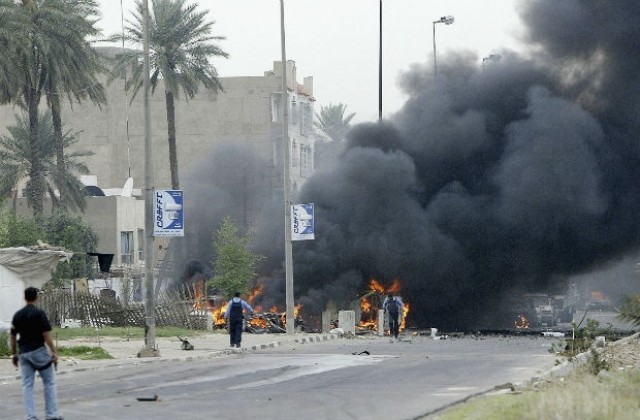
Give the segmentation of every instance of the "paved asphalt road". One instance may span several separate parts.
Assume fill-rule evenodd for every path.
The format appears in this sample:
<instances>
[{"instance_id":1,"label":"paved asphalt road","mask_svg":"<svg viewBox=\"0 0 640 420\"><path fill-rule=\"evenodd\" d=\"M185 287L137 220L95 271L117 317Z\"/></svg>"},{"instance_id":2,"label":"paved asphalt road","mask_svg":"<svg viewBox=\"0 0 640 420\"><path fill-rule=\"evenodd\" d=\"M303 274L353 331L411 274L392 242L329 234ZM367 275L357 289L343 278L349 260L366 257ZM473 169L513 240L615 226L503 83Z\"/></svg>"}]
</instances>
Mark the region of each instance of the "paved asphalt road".
<instances>
[{"instance_id":1,"label":"paved asphalt road","mask_svg":"<svg viewBox=\"0 0 640 420\"><path fill-rule=\"evenodd\" d=\"M278 347L188 361L165 361L74 372L58 376L59 393L61 409L66 419L235 419L255 418L266 419L418 419L470 396L486 392L506 383L523 383L551 369L557 361L548 348L559 339L536 337L468 337L439 340L418 336L406 341L390 343L388 338L340 339L303 345L292 343ZM23 417L19 381L9 381L1 384L0 419L19 419ZM40 410L43 411L40 384L37 388ZM158 401L138 401L138 398L150 398L157 395Z\"/></svg>"}]
</instances>

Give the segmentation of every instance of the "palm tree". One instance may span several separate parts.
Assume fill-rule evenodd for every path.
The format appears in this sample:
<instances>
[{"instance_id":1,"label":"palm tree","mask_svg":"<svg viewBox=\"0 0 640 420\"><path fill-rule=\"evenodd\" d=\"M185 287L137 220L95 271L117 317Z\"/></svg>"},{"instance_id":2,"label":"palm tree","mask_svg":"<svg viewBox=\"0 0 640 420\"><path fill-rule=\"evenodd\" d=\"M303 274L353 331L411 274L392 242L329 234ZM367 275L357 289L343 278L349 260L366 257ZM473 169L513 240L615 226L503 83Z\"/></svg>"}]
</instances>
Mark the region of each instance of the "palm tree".
<instances>
[{"instance_id":1,"label":"palm tree","mask_svg":"<svg viewBox=\"0 0 640 420\"><path fill-rule=\"evenodd\" d=\"M319 114L316 113L316 120L313 125L325 135L318 135L315 143L314 152L314 165L316 169L326 168L330 168L340 154L344 145L344 138L351 127L350 123L356 113L352 113L345 116L347 106L341 103L337 105L331 104L327 106L322 106Z\"/></svg>"},{"instance_id":2,"label":"palm tree","mask_svg":"<svg viewBox=\"0 0 640 420\"><path fill-rule=\"evenodd\" d=\"M79 151L67 154L63 157L66 170L61 180L57 175L57 169L55 155L56 143L51 111L39 112L38 118L37 135L38 147L40 151L38 166L42 168L41 173L44 186L53 200L54 209L59 207L59 203L55 194L55 190L68 192L70 206L84 211L85 205L84 197L85 188L75 174L85 174L89 172L87 166L78 159L92 155L92 153ZM9 136L0 136L0 196L5 196L18 186L21 180L31 176L34 156L31 149L31 122L29 116L16 116L17 125L8 127ZM78 141L76 134L66 131L62 137L62 144L65 149ZM26 185L28 201L32 200L34 195L30 190L35 186L29 178ZM29 206L34 206L30 201Z\"/></svg>"},{"instance_id":3,"label":"palm tree","mask_svg":"<svg viewBox=\"0 0 640 420\"><path fill-rule=\"evenodd\" d=\"M33 204L34 213L42 214L42 204L43 186L40 151L37 139L37 112L40 96L40 56L47 50L43 37L38 36L34 28L34 21L32 17L35 13L37 6L34 0L23 0L22 6L10 0L2 0L0 12L6 22L16 21L22 23L9 33L5 30L2 31L2 43L7 47L2 49L2 82L11 84L11 87L2 89L2 102L15 101L28 110L30 124L29 135L29 151L32 155L30 159L29 172L29 202Z\"/></svg>"},{"instance_id":4,"label":"palm tree","mask_svg":"<svg viewBox=\"0 0 640 420\"><path fill-rule=\"evenodd\" d=\"M55 146L58 183L60 187L59 210L64 211L67 207L68 196L74 193L65 188L65 166L61 111L61 100L65 94L70 102L75 101L79 103L87 98L97 105L107 103L103 85L98 80L99 74L107 72L98 55L86 39L100 35L100 30L95 27L95 18L98 14L98 4L93 0L76 1L72 0L57 1L57 6L54 10L58 16L64 15L64 19L52 15L65 23L65 30L67 34L65 42L52 45L52 50L45 58L46 73L44 88L45 93L52 117L55 136Z\"/></svg>"},{"instance_id":5,"label":"palm tree","mask_svg":"<svg viewBox=\"0 0 640 420\"><path fill-rule=\"evenodd\" d=\"M153 95L160 79L164 80L165 97L168 131L169 157L172 189L179 189L178 162L176 138L174 102L181 90L187 100L194 97L200 86L217 91L222 89L216 68L210 63L210 57L221 57L228 58L228 54L213 42L226 39L224 37L211 35L214 21L205 21L207 13L196 11L197 3L186 5L184 0L152 0L151 14L149 12L149 35L151 72L150 83ZM116 56L116 64L114 75L132 68L132 76L126 83L126 90L133 90L132 100L143 84L142 51L128 50ZM143 2L137 0L137 12L129 22L124 36L117 35L111 38L139 45L143 43Z\"/></svg>"},{"instance_id":6,"label":"palm tree","mask_svg":"<svg viewBox=\"0 0 640 420\"><path fill-rule=\"evenodd\" d=\"M15 14L16 6L13 0L0 0L0 51L3 51L0 55L0 103L5 103L9 102L18 95L15 77L18 71L18 61L13 46L19 41L16 35L21 28L25 26L24 14Z\"/></svg>"},{"instance_id":7,"label":"palm tree","mask_svg":"<svg viewBox=\"0 0 640 420\"><path fill-rule=\"evenodd\" d=\"M56 108L57 127L61 130L61 121L59 113L59 97L62 92L79 98L92 93L78 93L87 87L79 88L89 81L96 81L92 72L94 62L84 66L80 64L87 54L85 37L97 33L93 26L96 22L92 17L97 8L95 0L22 0L22 6L10 0L0 0L0 11L7 13L10 19L20 22L11 39L13 40L1 54L11 57L15 64L6 67L7 72L3 79L10 80L14 85L15 89L2 89L1 99L14 101L27 110L29 118L29 149L32 156L29 167L29 202L36 214L42 214L42 202L45 191L45 184L43 176L41 142L38 141L38 109L43 93L48 94L49 104ZM59 154L61 169L58 174L63 178L64 170L64 150ZM64 189L65 181L61 177L59 184ZM63 147L61 137L58 135L59 148ZM66 195L66 190L60 190Z\"/></svg>"},{"instance_id":8,"label":"palm tree","mask_svg":"<svg viewBox=\"0 0 640 420\"><path fill-rule=\"evenodd\" d=\"M621 306L619 312L618 318L624 321L629 322L637 326L640 326L640 294L633 294L624 296L621 302Z\"/></svg>"},{"instance_id":9,"label":"palm tree","mask_svg":"<svg viewBox=\"0 0 640 420\"><path fill-rule=\"evenodd\" d=\"M350 122L356 114L352 113L345 116L347 105L340 103L336 105L330 104L327 106L322 106L319 114L316 113L317 120L313 123L315 127L321 130L325 133L334 141L342 141L351 127Z\"/></svg>"}]
</instances>

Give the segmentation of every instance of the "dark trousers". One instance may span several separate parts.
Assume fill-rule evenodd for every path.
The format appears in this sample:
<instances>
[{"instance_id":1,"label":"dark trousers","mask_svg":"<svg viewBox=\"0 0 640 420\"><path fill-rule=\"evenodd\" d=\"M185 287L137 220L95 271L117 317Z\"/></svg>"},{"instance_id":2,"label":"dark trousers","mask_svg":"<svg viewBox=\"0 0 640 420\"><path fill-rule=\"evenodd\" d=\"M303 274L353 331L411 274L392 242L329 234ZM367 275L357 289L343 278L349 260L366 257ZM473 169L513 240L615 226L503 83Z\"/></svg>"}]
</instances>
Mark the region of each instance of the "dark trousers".
<instances>
[{"instance_id":1,"label":"dark trousers","mask_svg":"<svg viewBox=\"0 0 640 420\"><path fill-rule=\"evenodd\" d=\"M394 314L396 315L389 314L389 321L390 335L396 338L398 337L399 331L399 314Z\"/></svg>"},{"instance_id":2,"label":"dark trousers","mask_svg":"<svg viewBox=\"0 0 640 420\"><path fill-rule=\"evenodd\" d=\"M238 319L230 319L229 323L230 343L231 346L238 345L238 347L241 343L241 338L244 318L240 318Z\"/></svg>"}]
</instances>

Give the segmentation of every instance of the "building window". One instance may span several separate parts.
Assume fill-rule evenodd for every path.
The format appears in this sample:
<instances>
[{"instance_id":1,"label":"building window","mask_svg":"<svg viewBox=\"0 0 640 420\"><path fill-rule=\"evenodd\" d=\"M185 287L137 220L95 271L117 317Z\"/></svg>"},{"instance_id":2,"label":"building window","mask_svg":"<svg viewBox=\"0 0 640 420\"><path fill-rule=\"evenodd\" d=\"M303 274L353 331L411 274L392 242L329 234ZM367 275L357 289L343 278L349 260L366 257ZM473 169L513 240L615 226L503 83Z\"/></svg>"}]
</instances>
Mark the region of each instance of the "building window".
<instances>
[{"instance_id":1,"label":"building window","mask_svg":"<svg viewBox=\"0 0 640 420\"><path fill-rule=\"evenodd\" d=\"M145 259L145 255L144 246L145 244L144 229L138 229L137 232L137 247L138 261L144 261Z\"/></svg>"},{"instance_id":2,"label":"building window","mask_svg":"<svg viewBox=\"0 0 640 420\"><path fill-rule=\"evenodd\" d=\"M133 257L133 231L121 231L121 264L131 264Z\"/></svg>"},{"instance_id":3,"label":"building window","mask_svg":"<svg viewBox=\"0 0 640 420\"><path fill-rule=\"evenodd\" d=\"M278 93L271 94L271 106L272 122L276 123L282 121L283 108L282 107L282 95Z\"/></svg>"},{"instance_id":4,"label":"building window","mask_svg":"<svg viewBox=\"0 0 640 420\"><path fill-rule=\"evenodd\" d=\"M300 150L300 175L304 177L308 176L311 172L312 168L312 156L311 147L307 145L301 145Z\"/></svg>"},{"instance_id":5,"label":"building window","mask_svg":"<svg viewBox=\"0 0 640 420\"><path fill-rule=\"evenodd\" d=\"M303 103L301 106L301 110L300 114L301 124L300 130L302 135L312 134L313 132L312 122L313 118L311 105L308 103Z\"/></svg>"},{"instance_id":6,"label":"building window","mask_svg":"<svg viewBox=\"0 0 640 420\"><path fill-rule=\"evenodd\" d=\"M291 149L290 154L291 158L290 167L295 167L298 165L298 161L297 157L298 157L297 147L297 143L294 139L291 143Z\"/></svg>"},{"instance_id":7,"label":"building window","mask_svg":"<svg viewBox=\"0 0 640 420\"><path fill-rule=\"evenodd\" d=\"M295 99L293 99L291 103L291 112L289 118L290 125L291 124L296 125L298 120L298 105Z\"/></svg>"}]
</instances>

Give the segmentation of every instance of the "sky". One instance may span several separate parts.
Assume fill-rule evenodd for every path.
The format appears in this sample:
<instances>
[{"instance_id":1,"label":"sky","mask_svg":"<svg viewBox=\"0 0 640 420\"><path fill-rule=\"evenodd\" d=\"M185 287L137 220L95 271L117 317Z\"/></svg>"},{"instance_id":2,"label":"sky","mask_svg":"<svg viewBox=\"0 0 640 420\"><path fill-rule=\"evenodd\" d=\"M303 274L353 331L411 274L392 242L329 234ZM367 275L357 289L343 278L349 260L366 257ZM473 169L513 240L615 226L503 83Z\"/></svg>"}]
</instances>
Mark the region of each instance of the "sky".
<instances>
[{"instance_id":1,"label":"sky","mask_svg":"<svg viewBox=\"0 0 640 420\"><path fill-rule=\"evenodd\" d=\"M296 62L299 84L305 76L313 76L317 113L321 106L342 103L347 105L347 112L357 113L352 122L375 121L378 117L379 43L379 0L285 0L286 58ZM478 66L482 66L482 58L497 53L504 48L517 50L520 23L516 10L517 3L523 0L492 0L488 2L473 0L383 0L382 23L383 45L383 116L387 117L398 111L407 98L397 87L396 80L401 73L417 65L433 71L433 21L450 14L455 20L452 25L436 24L437 57L442 59L448 52L466 50L478 55ZM200 0L199 9L209 10L211 20L215 21L213 34L227 38L219 44L231 56L227 59L214 59L213 63L222 77L257 76L272 68L272 63L281 59L280 0ZM134 8L135 0L99 0L102 16L99 25L106 35L120 33L122 26L121 4L126 21Z\"/></svg>"}]
</instances>

